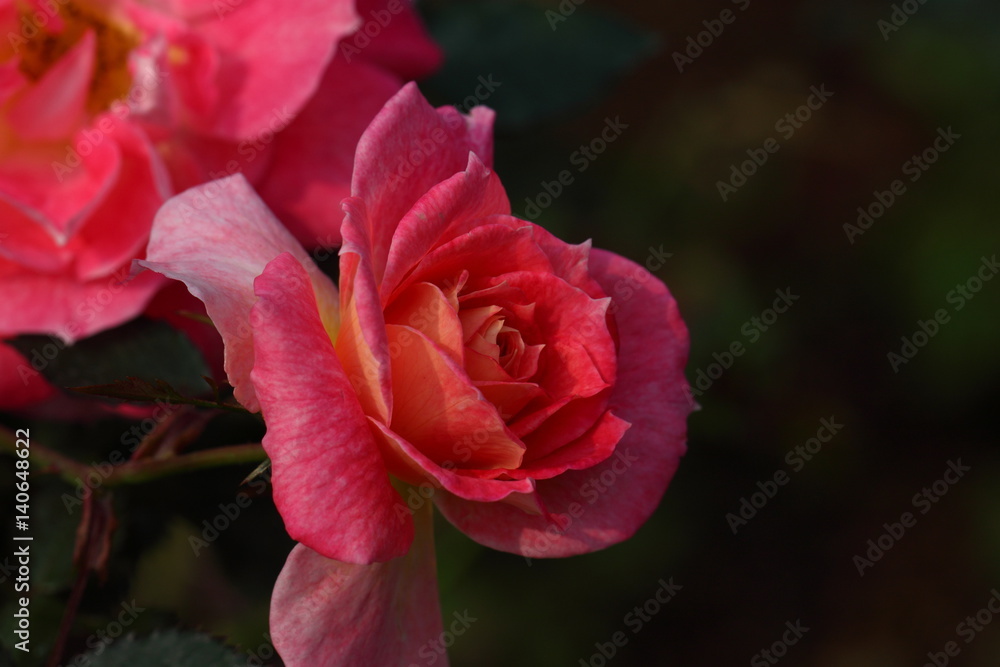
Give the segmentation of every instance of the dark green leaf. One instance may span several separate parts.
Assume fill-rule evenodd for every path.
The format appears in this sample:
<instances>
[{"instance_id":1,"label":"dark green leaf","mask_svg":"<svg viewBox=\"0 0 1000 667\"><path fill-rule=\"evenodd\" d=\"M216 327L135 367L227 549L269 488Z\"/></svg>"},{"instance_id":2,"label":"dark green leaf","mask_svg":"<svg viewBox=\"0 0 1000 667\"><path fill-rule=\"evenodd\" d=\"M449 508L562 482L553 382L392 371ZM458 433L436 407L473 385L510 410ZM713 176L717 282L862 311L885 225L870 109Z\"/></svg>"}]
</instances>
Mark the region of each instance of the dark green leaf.
<instances>
[{"instance_id":1,"label":"dark green leaf","mask_svg":"<svg viewBox=\"0 0 1000 667\"><path fill-rule=\"evenodd\" d=\"M88 656L87 664L91 667L201 667L246 667L247 656L239 654L205 635L169 630L138 639L131 635L117 639L109 648L98 655Z\"/></svg>"},{"instance_id":2,"label":"dark green leaf","mask_svg":"<svg viewBox=\"0 0 1000 667\"><path fill-rule=\"evenodd\" d=\"M656 50L658 38L607 13L585 5L575 7L572 13L564 16L555 10L527 3L455 3L427 16L430 29L448 57L441 71L422 86L440 102L460 106L464 112L476 104L485 104L496 110L498 127L516 129L578 110L595 100L622 74Z\"/></svg>"},{"instance_id":3,"label":"dark green leaf","mask_svg":"<svg viewBox=\"0 0 1000 667\"><path fill-rule=\"evenodd\" d=\"M135 377L150 381L165 381L184 394L197 395L206 393L207 388L203 379L209 372L199 351L186 336L164 323L140 318L121 326L95 335L68 346L57 338L46 336L20 336L9 342L25 356L35 370L41 372L47 380L59 387L73 387L108 384L127 377Z\"/></svg>"}]
</instances>

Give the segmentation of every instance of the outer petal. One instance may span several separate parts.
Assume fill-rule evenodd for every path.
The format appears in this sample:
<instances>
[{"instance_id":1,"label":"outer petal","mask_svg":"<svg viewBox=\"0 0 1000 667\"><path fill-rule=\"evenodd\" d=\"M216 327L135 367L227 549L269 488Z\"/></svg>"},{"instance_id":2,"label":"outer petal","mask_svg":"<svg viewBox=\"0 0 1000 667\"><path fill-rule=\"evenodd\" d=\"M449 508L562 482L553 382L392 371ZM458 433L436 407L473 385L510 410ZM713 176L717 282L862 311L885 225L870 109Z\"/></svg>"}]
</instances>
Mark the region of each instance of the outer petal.
<instances>
[{"instance_id":1,"label":"outer petal","mask_svg":"<svg viewBox=\"0 0 1000 667\"><path fill-rule=\"evenodd\" d=\"M352 31L359 22L352 3L321 0L303 0L292 6L278 0L255 0L237 5L233 11L199 26L198 31L218 48L221 54L218 79L220 106L211 129L217 136L235 139L247 138L265 131L274 118L274 102L296 114L313 94L330 59L338 39Z\"/></svg>"},{"instance_id":2,"label":"outer petal","mask_svg":"<svg viewBox=\"0 0 1000 667\"><path fill-rule=\"evenodd\" d=\"M404 503L393 488L359 403L335 353L330 337L322 324L308 274L290 254L285 253L269 263L254 285L259 299L252 310L255 364L251 375L268 428L263 444L272 461L274 498L290 536L329 558L360 564L386 560L405 554L413 537L413 522L398 520L406 511Z\"/></svg>"},{"instance_id":3,"label":"outer petal","mask_svg":"<svg viewBox=\"0 0 1000 667\"><path fill-rule=\"evenodd\" d=\"M437 587L430 505L413 516L418 528L413 546L405 557L371 565L351 565L324 558L303 545L294 547L276 583L271 602L271 632L274 644L287 667L349 667L367 665L382 667L403 667L424 661L421 650L440 640L442 627ZM439 665L447 666L447 655L433 653Z\"/></svg>"},{"instance_id":4,"label":"outer petal","mask_svg":"<svg viewBox=\"0 0 1000 667\"><path fill-rule=\"evenodd\" d=\"M158 289L163 286L163 278L150 274L129 279L129 268L127 264L111 275L83 283L76 280L74 276L63 274L54 275L26 272L3 276L4 297L0 301L0 337L13 336L26 333L51 334L71 342L128 321L140 313ZM4 264L0 261L0 273Z\"/></svg>"},{"instance_id":5,"label":"outer petal","mask_svg":"<svg viewBox=\"0 0 1000 667\"><path fill-rule=\"evenodd\" d=\"M341 244L340 226L343 215L338 203L349 195L355 148L366 127L388 99L400 88L401 80L364 62L349 63L336 57L327 69L316 93L295 119L282 131L275 136L272 166L261 180L260 193L276 214L307 248L319 246L334 247Z\"/></svg>"},{"instance_id":6,"label":"outer petal","mask_svg":"<svg viewBox=\"0 0 1000 667\"><path fill-rule=\"evenodd\" d=\"M7 410L17 409L43 400L55 394L55 389L45 381L41 374L32 367L31 362L10 346L0 342L0 409Z\"/></svg>"},{"instance_id":7,"label":"outer petal","mask_svg":"<svg viewBox=\"0 0 1000 667\"><path fill-rule=\"evenodd\" d=\"M356 34L342 40L338 50L338 57L350 62L358 58L381 66L405 79L418 79L430 73L440 65L443 55L439 47L431 40L413 8L411 0L357 0L357 10L363 22ZM363 31L375 32L374 26L368 27L372 22L380 27L375 38L371 38Z\"/></svg>"},{"instance_id":8,"label":"outer petal","mask_svg":"<svg viewBox=\"0 0 1000 667\"><path fill-rule=\"evenodd\" d=\"M646 521L659 502L685 450L686 418L691 411L683 371L688 352L688 335L674 301L664 285L637 264L606 251L594 250L591 255L591 273L607 293L611 294L620 337L617 381L608 405L616 415L632 424L609 459L594 467L537 482L537 493L548 512L556 518L556 524L505 505L468 502L445 493L437 494L437 505L451 522L475 540L490 547L532 557L561 557L597 550L628 538ZM614 287L627 280L634 292L626 298ZM583 510L575 519L566 513L574 502ZM553 525L559 530L557 536L551 535Z\"/></svg>"},{"instance_id":9,"label":"outer petal","mask_svg":"<svg viewBox=\"0 0 1000 667\"><path fill-rule=\"evenodd\" d=\"M434 186L466 168L471 150L489 167L492 163L492 132L493 112L483 107L475 107L467 118L452 108L433 109L420 93L415 84L409 83L392 98L370 124L358 143L351 192L366 203L368 215L366 233L371 240L374 276L380 281L385 266L391 240L396 226L413 204Z\"/></svg>"},{"instance_id":10,"label":"outer petal","mask_svg":"<svg viewBox=\"0 0 1000 667\"><path fill-rule=\"evenodd\" d=\"M167 202L155 217L146 259L137 264L187 284L189 291L205 303L207 312L221 333L226 347L225 367L237 399L250 410L257 410L259 405L249 375L253 362L252 332L249 324L250 310L254 302L253 281L270 261L283 252L290 252L310 274L323 320L328 329L336 330L337 291L327 277L319 271L303 249L267 209L241 175L231 177L191 189Z\"/></svg>"}]
</instances>

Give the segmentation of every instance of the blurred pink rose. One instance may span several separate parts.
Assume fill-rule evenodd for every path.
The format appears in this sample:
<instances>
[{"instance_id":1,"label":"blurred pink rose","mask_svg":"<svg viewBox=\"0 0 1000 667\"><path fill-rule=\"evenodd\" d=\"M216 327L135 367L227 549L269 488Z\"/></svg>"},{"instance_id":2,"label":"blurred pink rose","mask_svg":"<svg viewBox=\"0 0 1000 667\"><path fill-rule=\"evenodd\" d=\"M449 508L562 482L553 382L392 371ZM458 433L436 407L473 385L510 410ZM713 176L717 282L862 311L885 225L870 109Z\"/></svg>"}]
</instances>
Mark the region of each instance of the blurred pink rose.
<instances>
[{"instance_id":1,"label":"blurred pink rose","mask_svg":"<svg viewBox=\"0 0 1000 667\"><path fill-rule=\"evenodd\" d=\"M339 209L324 203L348 195L354 146L370 119L407 78L428 73L440 60L407 1L395 0L304 0L290 5L273 0L0 0L0 127L0 291L0 339L27 333L48 334L70 342L127 321L141 312L163 281L148 273L126 283L131 260L143 255L154 213L171 194L219 176L243 172L306 245L338 245ZM0 406L13 407L31 402L50 393L26 360L0 343Z\"/></svg>"},{"instance_id":2,"label":"blurred pink rose","mask_svg":"<svg viewBox=\"0 0 1000 667\"><path fill-rule=\"evenodd\" d=\"M407 665L441 633L435 581L428 496L455 526L484 545L532 557L568 556L600 549L630 537L655 509L685 451L687 330L665 285L640 266L613 253L565 244L534 224L512 217L506 193L491 168L493 112L479 106L467 118L452 108L432 109L411 83L386 104L359 142L351 197L344 201L339 293L242 180L232 179L195 189L171 200L158 214L144 266L184 282L203 302L226 343L226 368L239 400L265 417L275 502L296 545L276 584L270 612L273 640L286 665Z\"/></svg>"}]
</instances>

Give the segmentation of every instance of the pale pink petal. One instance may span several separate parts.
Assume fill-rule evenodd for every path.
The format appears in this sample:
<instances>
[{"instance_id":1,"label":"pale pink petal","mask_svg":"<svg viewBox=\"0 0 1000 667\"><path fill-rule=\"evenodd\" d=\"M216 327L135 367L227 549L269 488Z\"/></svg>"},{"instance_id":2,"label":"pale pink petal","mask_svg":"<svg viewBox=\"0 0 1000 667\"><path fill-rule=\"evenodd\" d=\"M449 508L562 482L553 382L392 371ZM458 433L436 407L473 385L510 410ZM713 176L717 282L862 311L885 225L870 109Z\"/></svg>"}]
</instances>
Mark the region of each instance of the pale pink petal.
<instances>
[{"instance_id":1,"label":"pale pink petal","mask_svg":"<svg viewBox=\"0 0 1000 667\"><path fill-rule=\"evenodd\" d=\"M325 558L301 544L292 550L275 584L270 610L270 631L274 646L287 667L405 667L426 662L428 654L433 655L436 665L447 667L447 654L435 650L442 640L442 624L437 585L430 505L413 516L418 527L413 545L406 556L384 563L366 565L348 564Z\"/></svg>"},{"instance_id":2,"label":"pale pink petal","mask_svg":"<svg viewBox=\"0 0 1000 667\"><path fill-rule=\"evenodd\" d=\"M310 277L294 257L286 252L270 262L254 284L258 300L252 310L255 362L251 376L267 427L263 443L272 463L274 500L290 536L326 557L359 564L388 560L405 554L413 538L413 527L398 493L393 488L360 405L336 355L329 335L320 318Z\"/></svg>"},{"instance_id":3,"label":"pale pink petal","mask_svg":"<svg viewBox=\"0 0 1000 667\"><path fill-rule=\"evenodd\" d=\"M636 264L611 253L596 250L591 252L591 272L605 291L612 295L620 340L617 382L609 402L613 413L631 424L612 456L589 470L571 471L537 483L537 493L554 520L529 515L514 508L499 504L467 502L445 492L435 498L444 515L457 527L478 542L497 549L533 557L561 557L597 550L629 538L648 518L658 504L685 450L686 418L691 411L683 371L688 351L688 334L667 287ZM627 296L616 294L615 286L631 279L632 292Z\"/></svg>"},{"instance_id":4,"label":"pale pink petal","mask_svg":"<svg viewBox=\"0 0 1000 667\"><path fill-rule=\"evenodd\" d=\"M493 112L483 107L475 107L468 116L463 116L453 108L445 107L435 111L423 97L414 83L410 83L394 96L377 115L359 141L351 189L352 195L364 201L367 207L367 226L363 232L371 239L372 263L375 278L380 281L384 270L392 237L399 222L415 203L435 185L466 169L470 152L475 152L486 166L492 165L492 132Z\"/></svg>"},{"instance_id":5,"label":"pale pink petal","mask_svg":"<svg viewBox=\"0 0 1000 667\"><path fill-rule=\"evenodd\" d=\"M226 347L225 367L237 399L250 410L256 411L259 406L249 375L253 362L253 336L250 324L250 310L256 298L253 292L253 280L262 273L266 264L283 252L290 252L310 274L323 320L329 330L336 331L337 292L329 278L322 274L298 243L270 212L240 174L191 189L169 200L158 213L154 222L145 260L136 263L187 284L189 291L205 303L207 312L221 333Z\"/></svg>"}]
</instances>

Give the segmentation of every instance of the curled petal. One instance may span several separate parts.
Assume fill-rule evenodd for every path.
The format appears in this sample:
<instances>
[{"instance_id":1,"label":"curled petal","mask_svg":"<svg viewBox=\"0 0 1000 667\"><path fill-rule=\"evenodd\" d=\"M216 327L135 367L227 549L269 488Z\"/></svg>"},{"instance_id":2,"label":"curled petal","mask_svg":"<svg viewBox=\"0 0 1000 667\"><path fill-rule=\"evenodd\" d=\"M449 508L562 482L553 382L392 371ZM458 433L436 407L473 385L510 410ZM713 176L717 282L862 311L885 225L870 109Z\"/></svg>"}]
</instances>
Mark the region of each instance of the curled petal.
<instances>
[{"instance_id":1,"label":"curled petal","mask_svg":"<svg viewBox=\"0 0 1000 667\"><path fill-rule=\"evenodd\" d=\"M270 212L240 174L191 189L168 201L160 210L155 219L146 258L136 264L185 283L189 291L205 303L207 312L222 335L226 347L225 367L237 399L253 412L260 407L248 375L253 365L253 334L249 324L250 310L254 303L253 281L270 261L283 252L290 252L309 273L324 323L329 331L336 331L337 292L330 280L318 270L301 246ZM190 233L197 224L198 234Z\"/></svg>"},{"instance_id":2,"label":"curled petal","mask_svg":"<svg viewBox=\"0 0 1000 667\"><path fill-rule=\"evenodd\" d=\"M477 542L497 549L532 557L561 557L597 550L629 538L649 517L658 504L685 451L686 418L693 408L687 397L683 369L688 353L688 335L675 303L665 285L635 263L608 252L596 250L591 253L591 273L613 300L611 309L615 316L620 338L617 378L608 406L621 419L632 424L608 459L589 469L568 472L537 482L537 493L550 516L532 516L503 504L468 502L448 493L438 494L436 501L446 518ZM627 281L631 291L615 290Z\"/></svg>"}]
</instances>

